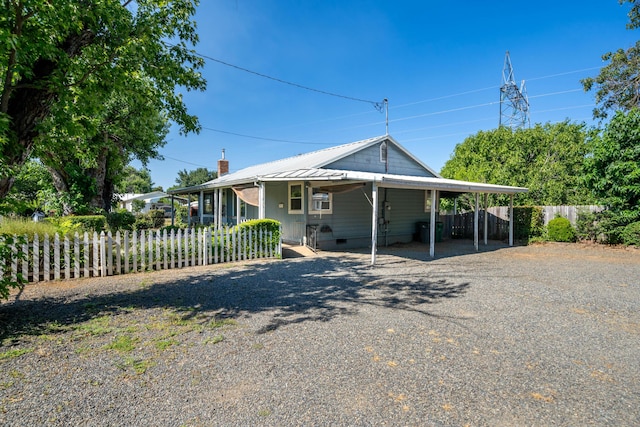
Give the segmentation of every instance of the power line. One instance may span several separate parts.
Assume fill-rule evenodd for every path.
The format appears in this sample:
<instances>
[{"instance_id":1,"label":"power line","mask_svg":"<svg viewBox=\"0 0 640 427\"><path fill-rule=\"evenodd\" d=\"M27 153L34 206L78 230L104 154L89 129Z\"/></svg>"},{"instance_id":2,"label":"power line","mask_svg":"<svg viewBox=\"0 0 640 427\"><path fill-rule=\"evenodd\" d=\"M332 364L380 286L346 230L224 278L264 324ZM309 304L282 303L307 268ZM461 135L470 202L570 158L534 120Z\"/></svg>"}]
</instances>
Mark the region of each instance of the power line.
<instances>
[{"instance_id":1,"label":"power line","mask_svg":"<svg viewBox=\"0 0 640 427\"><path fill-rule=\"evenodd\" d=\"M207 166L199 164L186 161L171 157L170 156L162 155L163 158L171 159L172 160L183 163L188 164L194 166L208 168L211 166Z\"/></svg>"},{"instance_id":2,"label":"power line","mask_svg":"<svg viewBox=\"0 0 640 427\"><path fill-rule=\"evenodd\" d=\"M378 102L355 97L340 94L319 89L314 88L297 83L275 77L239 66L201 53L196 51L193 52L202 58L248 73L261 77L302 89L326 95L353 101L371 104L374 108L380 112L382 112L384 107L384 101Z\"/></svg>"},{"instance_id":3,"label":"power line","mask_svg":"<svg viewBox=\"0 0 640 427\"><path fill-rule=\"evenodd\" d=\"M201 127L204 129L215 132L237 136L242 137L253 139L269 141L278 142L290 143L312 145L332 145L329 143L323 143L303 141L296 141L290 140L269 138L250 135L238 133L217 129L206 127Z\"/></svg>"}]
</instances>

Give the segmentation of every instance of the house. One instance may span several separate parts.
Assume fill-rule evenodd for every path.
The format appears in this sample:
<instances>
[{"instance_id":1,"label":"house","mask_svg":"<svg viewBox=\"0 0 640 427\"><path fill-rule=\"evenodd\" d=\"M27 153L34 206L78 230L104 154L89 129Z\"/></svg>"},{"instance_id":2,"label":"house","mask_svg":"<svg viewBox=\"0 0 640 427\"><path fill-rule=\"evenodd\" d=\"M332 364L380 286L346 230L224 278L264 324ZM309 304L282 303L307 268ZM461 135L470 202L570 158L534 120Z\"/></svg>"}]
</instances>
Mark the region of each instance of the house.
<instances>
[{"instance_id":1,"label":"house","mask_svg":"<svg viewBox=\"0 0 640 427\"><path fill-rule=\"evenodd\" d=\"M218 226L237 223L238 219L271 218L281 222L283 242L308 245L315 249L335 250L342 248L371 247L373 263L377 245L412 241L416 235L416 223L427 224L430 246L430 255L434 255L440 197L464 193L475 193L477 207L479 195L493 193L513 195L528 190L524 188L445 179L403 147L389 134L253 166L228 174L229 162L223 157L218 163L218 178L198 186L170 190L169 194L197 198L201 207L195 222L212 223ZM477 247L478 239L476 226L475 241ZM513 231L510 236L513 243Z\"/></svg>"},{"instance_id":2,"label":"house","mask_svg":"<svg viewBox=\"0 0 640 427\"><path fill-rule=\"evenodd\" d=\"M134 212L134 201L142 201L144 204L139 212L143 213L147 213L151 210L161 210L165 211L165 217L171 217L172 208L171 204L163 202L163 199L168 200L171 196L168 194L161 191L155 191L153 192L140 194L132 193L128 193L116 195L119 199L118 204L119 207L127 210L130 212ZM178 199L182 202L182 197Z\"/></svg>"}]
</instances>

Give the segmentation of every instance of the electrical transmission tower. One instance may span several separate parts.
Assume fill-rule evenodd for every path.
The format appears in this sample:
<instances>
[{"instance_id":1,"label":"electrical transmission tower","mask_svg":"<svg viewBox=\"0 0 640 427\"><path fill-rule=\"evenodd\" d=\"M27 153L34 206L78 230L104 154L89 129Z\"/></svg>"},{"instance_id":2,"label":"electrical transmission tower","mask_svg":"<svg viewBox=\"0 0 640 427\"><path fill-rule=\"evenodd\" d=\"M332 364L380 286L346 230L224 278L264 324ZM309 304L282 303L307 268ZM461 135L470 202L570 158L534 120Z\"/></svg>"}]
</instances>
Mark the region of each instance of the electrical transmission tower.
<instances>
[{"instance_id":1,"label":"electrical transmission tower","mask_svg":"<svg viewBox=\"0 0 640 427\"><path fill-rule=\"evenodd\" d=\"M519 89L515 81L513 69L508 50L506 53L502 77L502 85L500 88L500 111L499 126L505 126L514 130L530 126L529 108L529 104L525 86L525 81L523 80Z\"/></svg>"}]
</instances>

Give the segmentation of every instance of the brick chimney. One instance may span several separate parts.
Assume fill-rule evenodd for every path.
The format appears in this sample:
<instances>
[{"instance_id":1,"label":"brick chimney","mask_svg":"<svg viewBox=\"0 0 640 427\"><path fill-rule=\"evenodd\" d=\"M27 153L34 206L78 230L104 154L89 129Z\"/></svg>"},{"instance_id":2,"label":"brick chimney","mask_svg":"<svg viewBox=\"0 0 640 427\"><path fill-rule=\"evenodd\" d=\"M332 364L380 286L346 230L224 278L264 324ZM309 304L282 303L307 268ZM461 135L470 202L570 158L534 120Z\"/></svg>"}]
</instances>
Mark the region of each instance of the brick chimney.
<instances>
[{"instance_id":1,"label":"brick chimney","mask_svg":"<svg viewBox=\"0 0 640 427\"><path fill-rule=\"evenodd\" d=\"M220 177L224 175L229 173L229 164L228 160L225 159L225 149L222 149L222 156L220 160L218 160L217 165L217 176Z\"/></svg>"}]
</instances>

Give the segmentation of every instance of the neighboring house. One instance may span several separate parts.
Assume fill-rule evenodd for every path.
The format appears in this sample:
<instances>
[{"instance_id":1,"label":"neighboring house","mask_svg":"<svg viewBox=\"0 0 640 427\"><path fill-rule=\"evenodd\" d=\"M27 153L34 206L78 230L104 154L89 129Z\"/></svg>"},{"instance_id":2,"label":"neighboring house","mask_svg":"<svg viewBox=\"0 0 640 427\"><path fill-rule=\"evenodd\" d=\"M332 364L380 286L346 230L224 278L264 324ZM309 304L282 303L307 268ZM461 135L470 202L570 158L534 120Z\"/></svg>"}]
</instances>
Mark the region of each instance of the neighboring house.
<instances>
[{"instance_id":1,"label":"neighboring house","mask_svg":"<svg viewBox=\"0 0 640 427\"><path fill-rule=\"evenodd\" d=\"M116 195L119 199L118 206L131 212L134 210L133 202L136 200L140 200L145 203L140 212L145 214L151 210L164 210L167 218L171 217L172 209L171 204L162 202L161 199L169 200L172 197L168 194L160 191L156 191L142 194L128 193ZM179 201L183 201L181 197Z\"/></svg>"},{"instance_id":2,"label":"neighboring house","mask_svg":"<svg viewBox=\"0 0 640 427\"><path fill-rule=\"evenodd\" d=\"M202 208L195 219L201 223L212 223L218 226L237 223L237 219L270 218L281 221L283 241L298 244L306 244L315 249L337 250L341 248L372 247L372 263L375 259L375 248L378 243L389 244L412 241L416 236L416 223L428 223L430 240L430 252L433 257L440 197L451 197L461 193L489 194L496 193L513 195L528 190L524 188L459 181L442 178L432 169L408 151L389 135L385 135L245 168L233 173L228 173L228 160L218 160L218 178L198 186L170 190L170 194L196 198Z\"/></svg>"}]
</instances>

